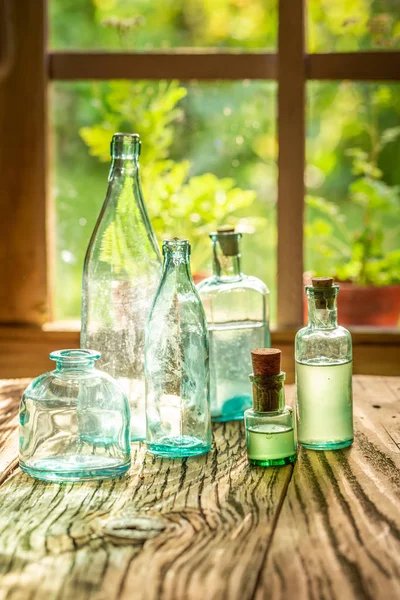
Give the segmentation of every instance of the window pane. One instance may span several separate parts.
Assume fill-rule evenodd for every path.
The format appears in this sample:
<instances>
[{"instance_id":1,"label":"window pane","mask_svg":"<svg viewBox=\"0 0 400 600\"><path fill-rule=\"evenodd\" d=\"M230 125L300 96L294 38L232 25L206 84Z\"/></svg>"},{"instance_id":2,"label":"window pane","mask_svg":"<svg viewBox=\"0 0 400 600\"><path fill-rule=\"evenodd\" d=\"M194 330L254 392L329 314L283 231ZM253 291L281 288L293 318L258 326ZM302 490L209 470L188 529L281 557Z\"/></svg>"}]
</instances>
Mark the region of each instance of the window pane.
<instances>
[{"instance_id":1,"label":"window pane","mask_svg":"<svg viewBox=\"0 0 400 600\"><path fill-rule=\"evenodd\" d=\"M165 0L161 2L153 0L50 0L49 5L50 35L50 47L57 49L82 49L137 50L162 49L184 47L209 47L255 49L275 49L277 36L277 0Z\"/></svg>"},{"instance_id":2,"label":"window pane","mask_svg":"<svg viewBox=\"0 0 400 600\"><path fill-rule=\"evenodd\" d=\"M343 281L353 282L352 288L380 287L376 292L361 290L362 296L352 296L352 312L348 318L355 324L368 324L364 311L372 316L375 324L395 326L400 316L400 169L400 84L321 83L312 81L308 86L308 139L307 143L308 161L306 175L308 194L306 203L305 250L306 269L318 275L330 274ZM391 322L383 322L383 314L393 302ZM344 287L338 299L348 295ZM347 305L340 310L344 321L344 311L348 311ZM393 286L394 291L382 286Z\"/></svg>"},{"instance_id":3,"label":"window pane","mask_svg":"<svg viewBox=\"0 0 400 600\"><path fill-rule=\"evenodd\" d=\"M275 299L276 243L275 213L276 193L275 82L246 81L240 82L192 83L186 86L173 82L54 83L52 87L53 151L53 181L56 215L56 252L54 302L54 315L57 320L79 318L83 259L90 236L105 196L109 163L109 141L114 131L137 131L142 139L141 173L146 203L159 241L166 237L188 237L193 245L192 268L195 275L202 276L210 273L211 251L208 234L221 224L234 223L245 233L243 244L243 266L246 273L262 278L270 287ZM173 161L171 170L161 166L166 158ZM181 172L184 184L191 183L182 190Z\"/></svg>"},{"instance_id":4,"label":"window pane","mask_svg":"<svg viewBox=\"0 0 400 600\"><path fill-rule=\"evenodd\" d=\"M308 0L308 48L310 52L355 52L361 50L387 50L400 48L400 0Z\"/></svg>"}]
</instances>

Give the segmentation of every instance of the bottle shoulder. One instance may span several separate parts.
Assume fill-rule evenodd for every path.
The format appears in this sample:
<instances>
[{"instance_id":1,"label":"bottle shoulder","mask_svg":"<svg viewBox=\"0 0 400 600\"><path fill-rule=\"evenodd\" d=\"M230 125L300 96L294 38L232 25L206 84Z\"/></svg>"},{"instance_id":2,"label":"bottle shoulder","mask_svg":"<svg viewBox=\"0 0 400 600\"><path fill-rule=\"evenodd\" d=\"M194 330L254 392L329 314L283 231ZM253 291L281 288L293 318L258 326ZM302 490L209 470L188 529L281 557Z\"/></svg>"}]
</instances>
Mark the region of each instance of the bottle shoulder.
<instances>
[{"instance_id":1,"label":"bottle shoulder","mask_svg":"<svg viewBox=\"0 0 400 600\"><path fill-rule=\"evenodd\" d=\"M113 397L120 396L124 396L124 392L115 379L103 371L96 369L91 369L87 370L78 370L74 371L68 370L55 370L42 374L32 381L23 393L23 397L28 397L34 400L48 401L52 401L58 397L69 397L71 394L71 401L75 401L78 393L83 395L85 388L91 391L95 388L101 391L101 394L106 397L112 393Z\"/></svg>"},{"instance_id":2,"label":"bottle shoulder","mask_svg":"<svg viewBox=\"0 0 400 600\"><path fill-rule=\"evenodd\" d=\"M296 335L295 344L295 358L297 362L315 362L323 364L327 363L348 362L352 359L352 343L351 336L347 329L339 326L332 329L320 329L309 327L302 328Z\"/></svg>"},{"instance_id":3,"label":"bottle shoulder","mask_svg":"<svg viewBox=\"0 0 400 600\"><path fill-rule=\"evenodd\" d=\"M298 331L296 335L296 341L301 340L314 340L318 339L325 340L330 340L328 339L336 340L342 338L346 338L351 341L351 335L349 331L345 328L341 326L336 327L331 329L322 329L314 328L309 326L305 326Z\"/></svg>"},{"instance_id":4,"label":"bottle shoulder","mask_svg":"<svg viewBox=\"0 0 400 600\"><path fill-rule=\"evenodd\" d=\"M212 276L200 282L197 286L200 296L209 294L232 293L243 290L258 293L262 295L266 295L269 294L269 289L262 280L252 276L242 275L241 277L235 278L226 278L222 279L215 276Z\"/></svg>"}]
</instances>

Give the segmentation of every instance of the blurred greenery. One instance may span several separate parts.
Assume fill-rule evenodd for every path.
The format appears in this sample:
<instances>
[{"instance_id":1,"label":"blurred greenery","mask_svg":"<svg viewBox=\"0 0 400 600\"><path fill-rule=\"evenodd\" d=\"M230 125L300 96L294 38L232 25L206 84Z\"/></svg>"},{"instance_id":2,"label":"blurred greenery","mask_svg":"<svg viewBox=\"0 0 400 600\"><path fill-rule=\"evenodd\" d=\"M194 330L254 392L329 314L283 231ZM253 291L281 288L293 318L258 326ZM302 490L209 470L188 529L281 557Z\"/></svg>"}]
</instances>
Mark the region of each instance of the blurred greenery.
<instances>
[{"instance_id":1,"label":"blurred greenery","mask_svg":"<svg viewBox=\"0 0 400 600\"><path fill-rule=\"evenodd\" d=\"M81 274L84 253L105 194L109 164L109 140L115 130L137 131L143 139L141 170L146 203L159 239L172 235L188 236L194 245L193 266L196 273L209 270L208 232L222 222L234 222L245 232L243 253L245 270L266 280L273 294L272 317L276 309L276 138L276 83L255 81L198 83L121 81L104 83L54 83L52 91L54 166L53 184L56 207L56 243L55 318L79 317ZM398 267L399 227L394 218L398 204L400 140L396 132L400 122L400 85L340 82L308 83L307 162L306 182L308 190L305 227L305 268L320 274L339 274L339 266L355 264L344 277L385 284ZM259 48L275 50L277 37L277 0L165 0L162 5L148 0L51 0L50 5L50 44L56 49L144 49L186 46L235 48L250 51ZM308 46L310 51L352 51L399 46L400 7L397 0L308 0ZM366 208L373 210L373 231L365 235ZM367 251L369 267L365 269Z\"/></svg>"}]
</instances>

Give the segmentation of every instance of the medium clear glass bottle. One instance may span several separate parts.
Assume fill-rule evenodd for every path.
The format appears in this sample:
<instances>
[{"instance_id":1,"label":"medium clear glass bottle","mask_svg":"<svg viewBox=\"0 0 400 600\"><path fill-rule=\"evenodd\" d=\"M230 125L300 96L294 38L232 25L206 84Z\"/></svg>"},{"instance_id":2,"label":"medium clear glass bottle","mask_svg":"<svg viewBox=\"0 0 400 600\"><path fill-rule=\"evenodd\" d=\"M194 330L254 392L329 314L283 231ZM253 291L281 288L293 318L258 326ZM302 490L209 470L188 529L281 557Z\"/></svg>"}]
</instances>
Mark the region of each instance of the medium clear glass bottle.
<instances>
[{"instance_id":1,"label":"medium clear glass bottle","mask_svg":"<svg viewBox=\"0 0 400 600\"><path fill-rule=\"evenodd\" d=\"M246 439L248 460L252 464L265 467L274 466L281 466L295 462L297 457L297 453L294 429L294 415L292 407L285 405L284 383L285 373L280 369L281 357L281 351L277 349L254 349L252 353L254 373L249 377L253 387L253 408L245 411L244 416L246 432Z\"/></svg>"},{"instance_id":2,"label":"medium clear glass bottle","mask_svg":"<svg viewBox=\"0 0 400 600\"><path fill-rule=\"evenodd\" d=\"M213 275L200 283L198 288L207 318L210 342L211 417L213 421L225 421L243 418L244 410L251 406L251 387L248 376L251 371L250 349L270 346L269 313L269 289L260 279L242 273L240 263L241 259L240 244L242 234L229 227L224 227L210 235L213 251Z\"/></svg>"},{"instance_id":3,"label":"medium clear glass bottle","mask_svg":"<svg viewBox=\"0 0 400 600\"><path fill-rule=\"evenodd\" d=\"M116 379L127 395L131 406L131 441L145 439L144 341L146 324L153 297L158 285L161 272L161 257L152 227L148 217L141 190L139 175L140 140L138 135L118 133L113 136L111 144L112 161L106 198L90 241L85 260L83 278L82 323L81 344L82 348L94 348L102 353L100 367Z\"/></svg>"},{"instance_id":4,"label":"medium clear glass bottle","mask_svg":"<svg viewBox=\"0 0 400 600\"><path fill-rule=\"evenodd\" d=\"M209 452L211 445L211 429L209 395L209 352L207 326L203 308L192 278L190 268L190 243L186 240L175 239L163 242L164 266L162 277L150 314L146 337L145 361L146 381L146 407L147 427L146 444L151 453L172 458L191 456Z\"/></svg>"},{"instance_id":5,"label":"medium clear glass bottle","mask_svg":"<svg viewBox=\"0 0 400 600\"><path fill-rule=\"evenodd\" d=\"M20 465L22 470L34 478L52 481L71 481L114 478L123 474L130 468L130 409L127 397L112 377L94 368L94 362L101 356L98 352L87 350L62 350L50 353L50 358L56 361L56 369L38 377L25 389L20 406Z\"/></svg>"},{"instance_id":6,"label":"medium clear glass bottle","mask_svg":"<svg viewBox=\"0 0 400 600\"><path fill-rule=\"evenodd\" d=\"M339 289L333 282L333 278L314 278L311 286L307 286L309 324L297 333L295 343L297 421L298 442L304 447L317 450L338 449L351 445L353 441L352 370L352 340L348 329L338 326L336 300Z\"/></svg>"}]
</instances>

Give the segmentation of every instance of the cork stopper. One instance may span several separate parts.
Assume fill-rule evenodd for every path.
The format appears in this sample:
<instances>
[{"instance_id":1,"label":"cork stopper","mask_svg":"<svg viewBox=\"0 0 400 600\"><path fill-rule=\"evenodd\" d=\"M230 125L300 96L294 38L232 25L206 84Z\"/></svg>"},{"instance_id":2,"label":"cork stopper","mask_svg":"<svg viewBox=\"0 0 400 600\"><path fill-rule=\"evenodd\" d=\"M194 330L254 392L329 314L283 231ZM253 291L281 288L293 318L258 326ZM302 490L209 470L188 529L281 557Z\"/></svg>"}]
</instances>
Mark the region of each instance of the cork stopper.
<instances>
[{"instance_id":1,"label":"cork stopper","mask_svg":"<svg viewBox=\"0 0 400 600\"><path fill-rule=\"evenodd\" d=\"M315 305L316 309L332 309L334 305L334 301L333 297L330 297L330 292L332 291L333 283L333 277L313 277L312 280L312 286L318 289L314 291Z\"/></svg>"},{"instance_id":2,"label":"cork stopper","mask_svg":"<svg viewBox=\"0 0 400 600\"><path fill-rule=\"evenodd\" d=\"M332 287L333 283L333 278L331 277L313 277L312 280L312 285L315 287L325 287L327 288Z\"/></svg>"},{"instance_id":3,"label":"cork stopper","mask_svg":"<svg viewBox=\"0 0 400 600\"><path fill-rule=\"evenodd\" d=\"M254 375L258 376L271 375L278 375L281 371L281 350L273 348L261 348L259 349L255 349L251 351L251 355Z\"/></svg>"},{"instance_id":4,"label":"cork stopper","mask_svg":"<svg viewBox=\"0 0 400 600\"><path fill-rule=\"evenodd\" d=\"M230 225L223 225L225 226L220 226L215 234L211 234L211 237L216 236L221 249L224 256L228 257L231 256L236 256L240 254L239 245L239 241L243 234L235 232L235 228Z\"/></svg>"},{"instance_id":5,"label":"cork stopper","mask_svg":"<svg viewBox=\"0 0 400 600\"><path fill-rule=\"evenodd\" d=\"M249 376L252 383L253 393L253 407L255 411L262 412L269 412L279 410L284 404L284 398L283 383L286 375L281 371L281 352L279 349L269 348L253 349L251 353L253 369L253 374Z\"/></svg>"},{"instance_id":6,"label":"cork stopper","mask_svg":"<svg viewBox=\"0 0 400 600\"><path fill-rule=\"evenodd\" d=\"M218 235L219 234L234 233L235 231L235 230L234 226L228 225L222 225L224 226L220 226L217 230Z\"/></svg>"}]
</instances>

